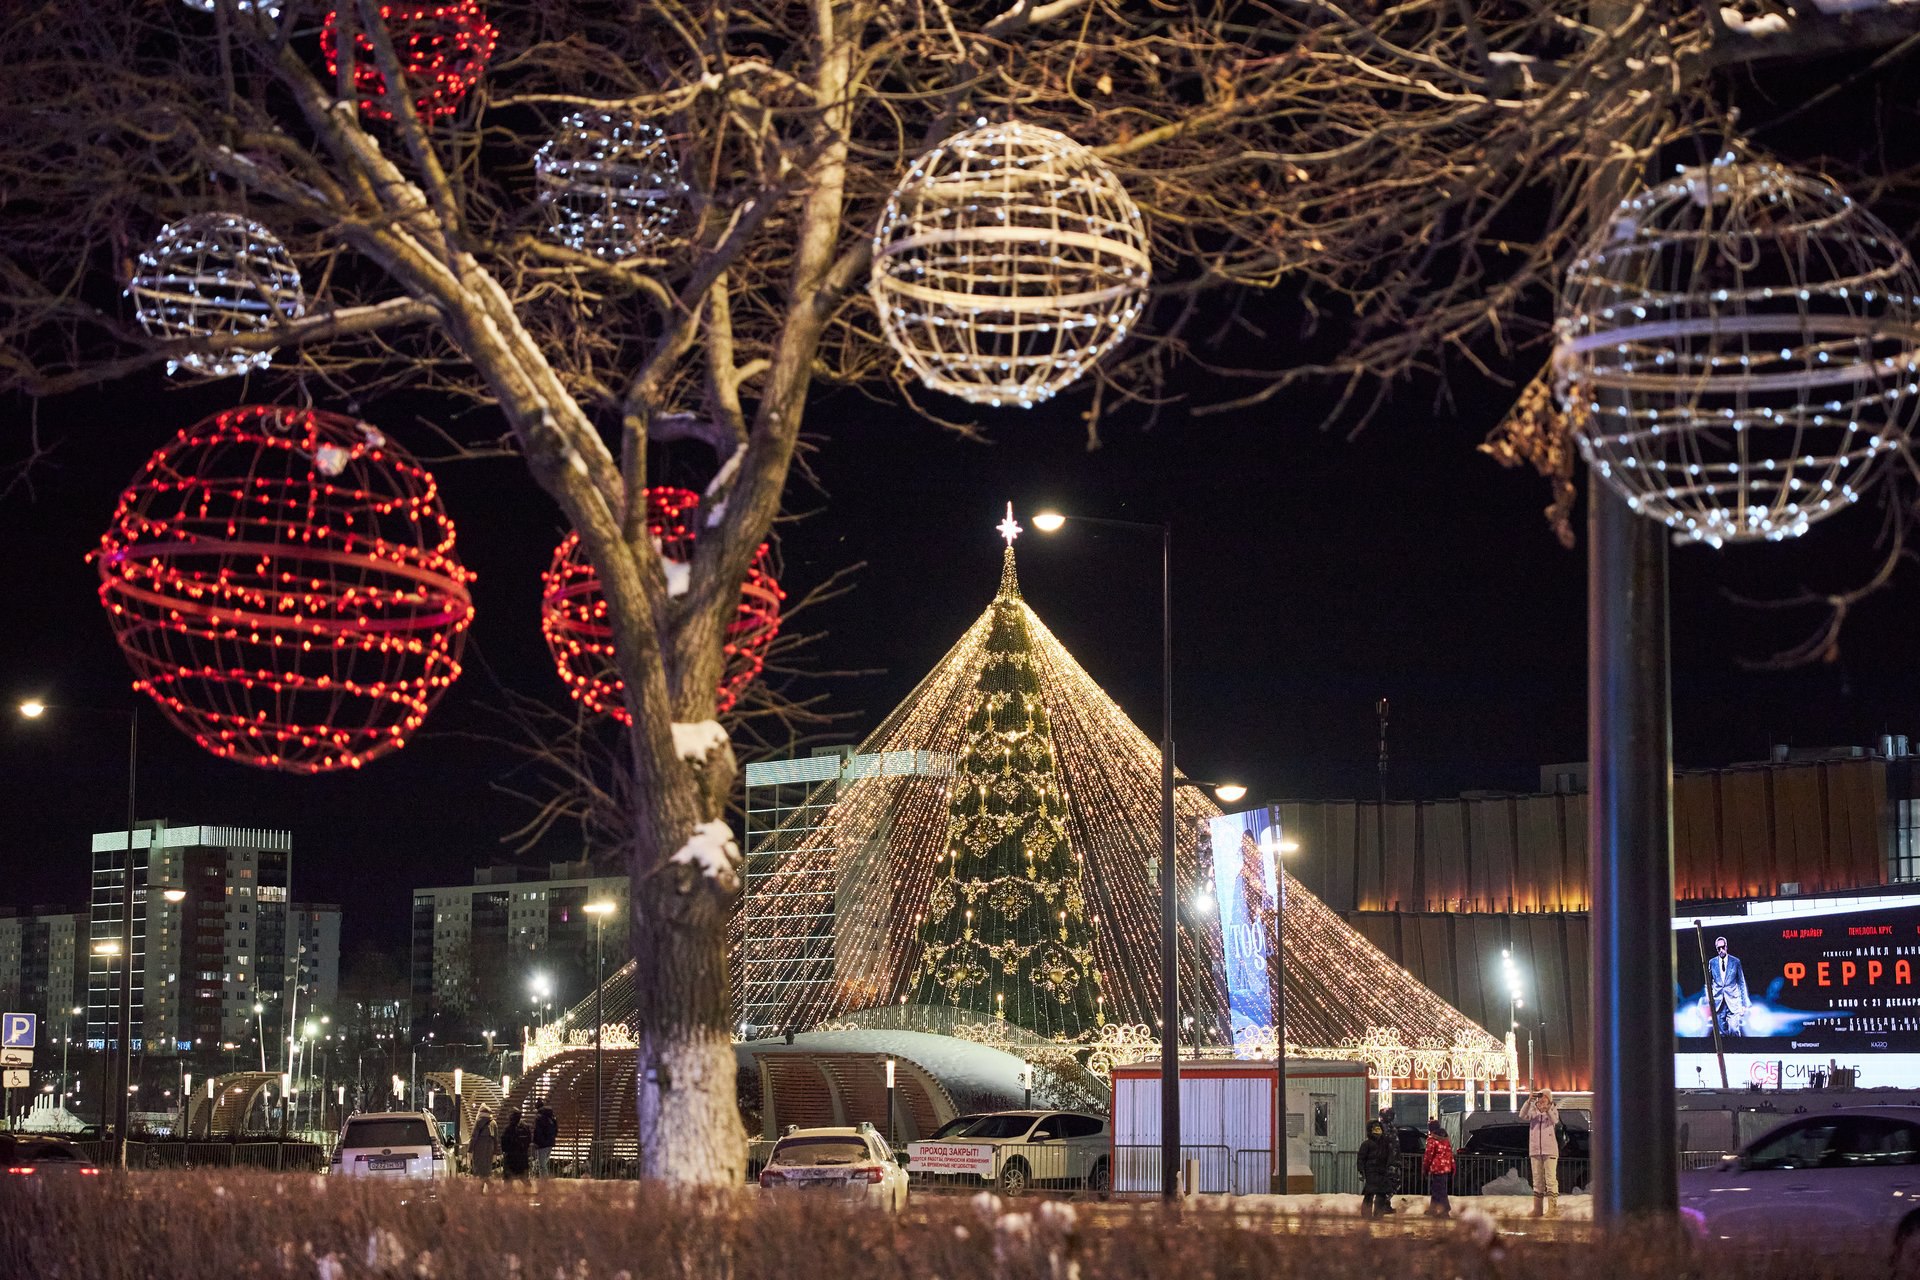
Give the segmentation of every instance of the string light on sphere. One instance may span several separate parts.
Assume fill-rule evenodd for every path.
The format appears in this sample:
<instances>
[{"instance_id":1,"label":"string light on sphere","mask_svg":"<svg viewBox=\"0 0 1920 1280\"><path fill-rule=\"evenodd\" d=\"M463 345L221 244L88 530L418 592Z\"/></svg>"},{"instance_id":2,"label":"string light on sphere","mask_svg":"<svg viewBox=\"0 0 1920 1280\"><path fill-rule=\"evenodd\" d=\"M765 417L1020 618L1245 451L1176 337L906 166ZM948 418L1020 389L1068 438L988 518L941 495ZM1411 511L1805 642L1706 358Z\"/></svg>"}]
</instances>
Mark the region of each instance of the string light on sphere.
<instances>
[{"instance_id":1,"label":"string light on sphere","mask_svg":"<svg viewBox=\"0 0 1920 1280\"><path fill-rule=\"evenodd\" d=\"M155 453L123 495L93 558L99 575L98 595L140 690L152 698L171 722L216 756L268 769L307 774L355 768L401 747L460 673L460 654L472 614L469 573L456 557L455 532L430 473L370 425L334 413L248 405L204 419Z\"/></svg>"},{"instance_id":2,"label":"string light on sphere","mask_svg":"<svg viewBox=\"0 0 1920 1280\"><path fill-rule=\"evenodd\" d=\"M281 11L279 0L181 0L186 6L199 12L211 14L219 7L225 7L229 12L242 13L258 13L269 19L277 19Z\"/></svg>"},{"instance_id":3,"label":"string light on sphere","mask_svg":"<svg viewBox=\"0 0 1920 1280\"><path fill-rule=\"evenodd\" d=\"M267 228L240 215L205 211L166 225L140 256L127 290L142 328L152 337L170 340L218 339L272 331L273 326L301 318L307 309L299 270L281 241ZM264 369L272 363L273 350L190 351L169 361L168 373L188 372L215 379Z\"/></svg>"},{"instance_id":4,"label":"string light on sphere","mask_svg":"<svg viewBox=\"0 0 1920 1280\"><path fill-rule=\"evenodd\" d=\"M621 260L642 254L668 236L683 207L687 191L666 134L657 126L598 112L579 112L562 119L560 131L540 148L533 162L550 237L565 246L609 260Z\"/></svg>"},{"instance_id":5,"label":"string light on sphere","mask_svg":"<svg viewBox=\"0 0 1920 1280\"><path fill-rule=\"evenodd\" d=\"M560 676L575 699L593 711L631 724L616 661L607 604L595 570L583 553L577 534L569 533L559 546L542 580L541 629ZM725 669L717 690L716 712L724 715L764 669L767 650L778 633L785 594L770 571L771 549L764 542L757 550L742 585L740 601L724 635ZM695 539L700 494L671 486L647 489L648 531L667 573L669 595L680 595L686 588Z\"/></svg>"},{"instance_id":6,"label":"string light on sphere","mask_svg":"<svg viewBox=\"0 0 1920 1280\"><path fill-rule=\"evenodd\" d=\"M869 291L887 339L926 386L977 404L1033 406L1077 380L1124 338L1141 316L1152 271L1146 222L1116 175L1087 148L1055 130L1014 122L981 122L918 159L890 197L875 233Z\"/></svg>"},{"instance_id":7,"label":"string light on sphere","mask_svg":"<svg viewBox=\"0 0 1920 1280\"><path fill-rule=\"evenodd\" d=\"M1729 154L1630 197L1570 267L1562 292L1554 366L1555 387L1589 467L1639 514L1667 524L1677 540L1710 544L1791 538L1858 501L1880 460L1902 447L1920 407L1920 281L1907 248L1886 226L1826 180Z\"/></svg>"},{"instance_id":8,"label":"string light on sphere","mask_svg":"<svg viewBox=\"0 0 1920 1280\"><path fill-rule=\"evenodd\" d=\"M498 32L486 19L478 0L441 0L437 3L387 3L378 10L401 68L416 114L425 122L456 113L467 92L478 83L497 44ZM391 90L378 64L374 44L364 29L355 29L353 87L360 96L359 110L374 119L393 120L397 113L387 100ZM328 12L321 31L321 47L329 77L338 77L338 10Z\"/></svg>"}]
</instances>

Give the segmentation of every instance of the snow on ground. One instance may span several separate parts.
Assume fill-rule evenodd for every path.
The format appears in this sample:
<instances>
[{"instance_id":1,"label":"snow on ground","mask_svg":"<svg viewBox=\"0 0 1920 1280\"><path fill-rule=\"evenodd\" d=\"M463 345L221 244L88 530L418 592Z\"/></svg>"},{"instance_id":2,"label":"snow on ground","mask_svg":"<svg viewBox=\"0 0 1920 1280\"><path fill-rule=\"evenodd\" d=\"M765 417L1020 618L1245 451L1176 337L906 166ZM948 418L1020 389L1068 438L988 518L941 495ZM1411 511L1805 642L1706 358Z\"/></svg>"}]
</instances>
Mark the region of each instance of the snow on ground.
<instances>
[{"instance_id":1,"label":"snow on ground","mask_svg":"<svg viewBox=\"0 0 1920 1280\"><path fill-rule=\"evenodd\" d=\"M1363 1199L1357 1194L1267 1195L1203 1196L1197 1199L1206 1206L1230 1210L1302 1215L1360 1217ZM1457 1220L1466 1209L1476 1209L1500 1219L1528 1217L1534 1206L1530 1195L1476 1195L1451 1197L1453 1215ZM1592 1217L1592 1196L1583 1193L1559 1196L1556 1217L1567 1220L1590 1221ZM1395 1195L1392 1200L1396 1218L1421 1219L1429 1202L1426 1195Z\"/></svg>"},{"instance_id":2,"label":"snow on ground","mask_svg":"<svg viewBox=\"0 0 1920 1280\"><path fill-rule=\"evenodd\" d=\"M714 752L727 744L728 736L722 726L714 719L693 723L673 723L671 727L676 754L681 758L696 763L701 763Z\"/></svg>"}]
</instances>

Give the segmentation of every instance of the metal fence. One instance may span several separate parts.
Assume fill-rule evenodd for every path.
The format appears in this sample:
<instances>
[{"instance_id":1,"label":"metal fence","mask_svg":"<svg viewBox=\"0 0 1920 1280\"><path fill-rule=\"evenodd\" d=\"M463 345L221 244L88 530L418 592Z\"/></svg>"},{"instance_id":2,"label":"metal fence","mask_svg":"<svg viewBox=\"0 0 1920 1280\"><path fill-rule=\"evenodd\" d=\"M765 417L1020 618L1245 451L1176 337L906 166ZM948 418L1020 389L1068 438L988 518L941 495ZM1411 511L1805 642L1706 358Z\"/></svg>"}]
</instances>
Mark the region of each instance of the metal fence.
<instances>
[{"instance_id":1,"label":"metal fence","mask_svg":"<svg viewBox=\"0 0 1920 1280\"><path fill-rule=\"evenodd\" d=\"M302 1141L253 1140L241 1141L129 1140L126 1146L127 1166L131 1169L246 1168L280 1172L321 1172L327 1167L328 1149L324 1144ZM74 1146L97 1164L109 1165L114 1157L113 1144L104 1138L74 1142Z\"/></svg>"},{"instance_id":2,"label":"metal fence","mask_svg":"<svg viewBox=\"0 0 1920 1280\"><path fill-rule=\"evenodd\" d=\"M1114 1165L1111 1186L1119 1190L1158 1192L1162 1186L1162 1151L1158 1145L1146 1146L1115 1146L1113 1155ZM1181 1150L1182 1165L1198 1161L1197 1185L1189 1190L1204 1194L1232 1194L1234 1189L1235 1154L1225 1145L1182 1145Z\"/></svg>"},{"instance_id":3,"label":"metal fence","mask_svg":"<svg viewBox=\"0 0 1920 1280\"><path fill-rule=\"evenodd\" d=\"M1003 1173L1011 1167L1021 1171L1023 1185L1034 1189L1063 1190L1082 1189L1091 1183L1117 1184L1105 1148L1089 1150L1088 1146L1065 1141L1052 1141L1041 1143L996 1143L992 1178L969 1174L933 1174L914 1171L909 1165L910 1182L919 1187L982 1187L1001 1182Z\"/></svg>"}]
</instances>

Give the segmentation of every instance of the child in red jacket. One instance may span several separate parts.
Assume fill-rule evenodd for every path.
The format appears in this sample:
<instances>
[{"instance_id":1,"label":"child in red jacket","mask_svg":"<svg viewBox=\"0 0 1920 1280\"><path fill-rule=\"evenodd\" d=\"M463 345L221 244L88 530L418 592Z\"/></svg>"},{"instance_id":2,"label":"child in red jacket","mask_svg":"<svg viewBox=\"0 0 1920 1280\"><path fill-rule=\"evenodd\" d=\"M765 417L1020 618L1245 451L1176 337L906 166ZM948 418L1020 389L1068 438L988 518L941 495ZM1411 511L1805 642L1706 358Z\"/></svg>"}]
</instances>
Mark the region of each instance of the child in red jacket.
<instances>
[{"instance_id":1,"label":"child in red jacket","mask_svg":"<svg viewBox=\"0 0 1920 1280\"><path fill-rule=\"evenodd\" d=\"M1423 1169L1429 1180L1430 1202L1426 1212L1428 1216L1449 1217L1451 1212L1449 1194L1451 1177L1455 1167L1454 1150L1439 1119L1429 1121L1429 1133L1423 1157Z\"/></svg>"}]
</instances>

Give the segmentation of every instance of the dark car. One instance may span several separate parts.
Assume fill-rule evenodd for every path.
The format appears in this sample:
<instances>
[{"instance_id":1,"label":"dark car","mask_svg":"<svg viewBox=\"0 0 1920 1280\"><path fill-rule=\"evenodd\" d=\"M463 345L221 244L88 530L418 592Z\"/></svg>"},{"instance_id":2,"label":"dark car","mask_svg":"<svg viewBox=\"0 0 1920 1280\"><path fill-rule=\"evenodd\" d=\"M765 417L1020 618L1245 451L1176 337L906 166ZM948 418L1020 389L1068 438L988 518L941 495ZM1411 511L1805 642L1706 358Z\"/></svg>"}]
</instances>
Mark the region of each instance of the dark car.
<instances>
[{"instance_id":1,"label":"dark car","mask_svg":"<svg viewBox=\"0 0 1920 1280\"><path fill-rule=\"evenodd\" d=\"M1427 1129L1404 1125L1395 1127L1398 1150L1403 1155L1424 1155L1428 1134Z\"/></svg>"},{"instance_id":2,"label":"dark car","mask_svg":"<svg viewBox=\"0 0 1920 1280\"><path fill-rule=\"evenodd\" d=\"M98 1175L100 1171L93 1161L66 1139L52 1136L10 1134L0 1133L0 1177L10 1178L47 1176Z\"/></svg>"},{"instance_id":3,"label":"dark car","mask_svg":"<svg viewBox=\"0 0 1920 1280\"><path fill-rule=\"evenodd\" d=\"M1464 1194L1476 1193L1481 1186L1511 1169L1524 1179L1531 1179L1529 1156L1530 1128L1525 1123L1498 1123L1486 1125L1474 1131L1459 1149L1460 1162L1454 1185ZM1563 1124L1557 1131L1560 1141L1559 1187L1563 1194L1586 1185L1589 1177L1590 1135L1588 1130L1570 1128Z\"/></svg>"}]
</instances>

